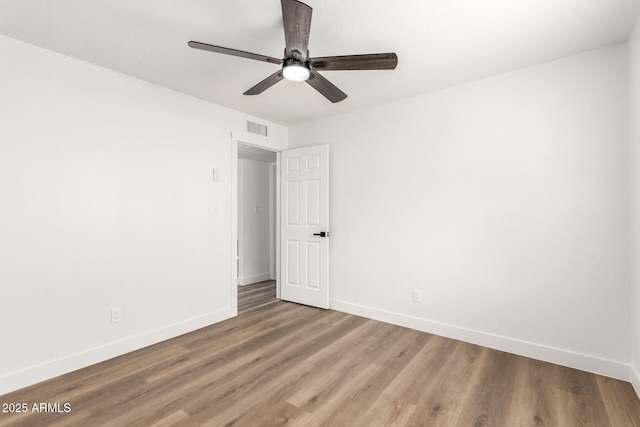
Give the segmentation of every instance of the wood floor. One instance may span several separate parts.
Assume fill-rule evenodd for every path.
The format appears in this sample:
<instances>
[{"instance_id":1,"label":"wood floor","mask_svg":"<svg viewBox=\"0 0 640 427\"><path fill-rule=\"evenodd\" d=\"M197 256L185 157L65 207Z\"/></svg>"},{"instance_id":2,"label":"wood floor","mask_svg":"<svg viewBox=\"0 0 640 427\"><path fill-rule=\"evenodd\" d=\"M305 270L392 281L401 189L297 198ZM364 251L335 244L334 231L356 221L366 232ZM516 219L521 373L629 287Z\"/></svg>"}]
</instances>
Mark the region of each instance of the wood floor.
<instances>
[{"instance_id":1,"label":"wood floor","mask_svg":"<svg viewBox=\"0 0 640 427\"><path fill-rule=\"evenodd\" d=\"M254 308L258 307L278 301L276 297L276 284L275 280L270 280L243 286L238 286L238 315Z\"/></svg>"},{"instance_id":2,"label":"wood floor","mask_svg":"<svg viewBox=\"0 0 640 427\"><path fill-rule=\"evenodd\" d=\"M0 397L0 402L44 402L70 405L70 413L0 414L0 426L198 426L260 426L283 425L308 426L595 426L640 426L640 401L628 383L330 310L322 310L284 302L277 302L248 311L237 317L11 394Z\"/></svg>"}]
</instances>

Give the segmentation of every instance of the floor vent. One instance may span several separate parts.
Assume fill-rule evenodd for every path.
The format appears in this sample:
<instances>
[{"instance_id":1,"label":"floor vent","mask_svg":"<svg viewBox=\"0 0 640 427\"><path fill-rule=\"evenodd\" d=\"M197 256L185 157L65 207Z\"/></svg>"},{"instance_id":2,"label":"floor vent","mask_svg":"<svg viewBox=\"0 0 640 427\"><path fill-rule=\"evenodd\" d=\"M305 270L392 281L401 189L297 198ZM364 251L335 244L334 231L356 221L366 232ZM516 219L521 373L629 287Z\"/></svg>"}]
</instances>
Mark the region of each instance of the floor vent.
<instances>
[{"instance_id":1,"label":"floor vent","mask_svg":"<svg viewBox=\"0 0 640 427\"><path fill-rule=\"evenodd\" d=\"M249 121L247 121L247 130L248 132L267 137L267 126L256 123Z\"/></svg>"}]
</instances>

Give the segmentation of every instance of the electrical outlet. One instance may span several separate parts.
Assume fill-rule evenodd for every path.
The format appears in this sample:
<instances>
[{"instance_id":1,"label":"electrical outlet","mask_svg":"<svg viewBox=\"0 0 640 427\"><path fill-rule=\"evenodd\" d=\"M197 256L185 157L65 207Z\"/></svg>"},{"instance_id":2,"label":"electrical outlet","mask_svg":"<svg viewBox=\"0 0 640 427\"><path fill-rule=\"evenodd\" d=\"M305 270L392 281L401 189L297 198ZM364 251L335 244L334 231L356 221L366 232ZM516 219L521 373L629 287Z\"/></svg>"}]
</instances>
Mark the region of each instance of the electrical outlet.
<instances>
[{"instance_id":1,"label":"electrical outlet","mask_svg":"<svg viewBox=\"0 0 640 427\"><path fill-rule=\"evenodd\" d=\"M421 302L421 291L418 289L414 289L413 292L413 301L416 302Z\"/></svg>"},{"instance_id":2,"label":"electrical outlet","mask_svg":"<svg viewBox=\"0 0 640 427\"><path fill-rule=\"evenodd\" d=\"M119 322L122 320L122 312L121 308L112 308L111 311L111 324Z\"/></svg>"}]
</instances>

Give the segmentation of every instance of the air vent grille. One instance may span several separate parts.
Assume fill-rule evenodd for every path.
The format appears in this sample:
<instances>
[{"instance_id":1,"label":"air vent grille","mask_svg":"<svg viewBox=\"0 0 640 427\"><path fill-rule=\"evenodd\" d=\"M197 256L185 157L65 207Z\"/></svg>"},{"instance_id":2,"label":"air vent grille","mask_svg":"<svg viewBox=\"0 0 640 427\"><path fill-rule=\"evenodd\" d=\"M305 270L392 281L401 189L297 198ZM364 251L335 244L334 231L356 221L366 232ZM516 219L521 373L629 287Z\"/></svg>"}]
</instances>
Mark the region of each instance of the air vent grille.
<instances>
[{"instance_id":1,"label":"air vent grille","mask_svg":"<svg viewBox=\"0 0 640 427\"><path fill-rule=\"evenodd\" d=\"M267 126L256 123L255 122L247 121L247 131L251 133L252 133L266 137L267 135Z\"/></svg>"}]
</instances>

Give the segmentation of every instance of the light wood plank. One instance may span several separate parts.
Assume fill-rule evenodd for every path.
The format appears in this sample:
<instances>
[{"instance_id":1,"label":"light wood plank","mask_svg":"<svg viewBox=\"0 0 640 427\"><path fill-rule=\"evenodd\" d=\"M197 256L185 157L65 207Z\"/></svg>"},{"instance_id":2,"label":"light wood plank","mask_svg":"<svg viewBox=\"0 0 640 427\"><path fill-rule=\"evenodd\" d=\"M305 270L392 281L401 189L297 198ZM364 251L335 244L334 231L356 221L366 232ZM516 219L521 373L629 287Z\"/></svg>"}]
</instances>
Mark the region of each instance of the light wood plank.
<instances>
[{"instance_id":1,"label":"light wood plank","mask_svg":"<svg viewBox=\"0 0 640 427\"><path fill-rule=\"evenodd\" d=\"M605 377L598 375L596 379L607 413L612 424L621 426L632 425L640 419L640 405L637 405L637 396L631 384L614 379Z\"/></svg>"},{"instance_id":2,"label":"light wood plank","mask_svg":"<svg viewBox=\"0 0 640 427\"><path fill-rule=\"evenodd\" d=\"M234 318L1 397L0 402L48 402L71 403L71 413L52 413L0 414L0 426L116 426L283 425L306 426L337 425L362 426L562 426L640 426L640 401L628 383L330 310L323 310L279 301L265 306L254 308Z\"/></svg>"},{"instance_id":3,"label":"light wood plank","mask_svg":"<svg viewBox=\"0 0 640 427\"><path fill-rule=\"evenodd\" d=\"M278 301L276 297L276 284L275 280L270 280L243 286L238 286L238 314L244 313L259 307Z\"/></svg>"}]
</instances>

